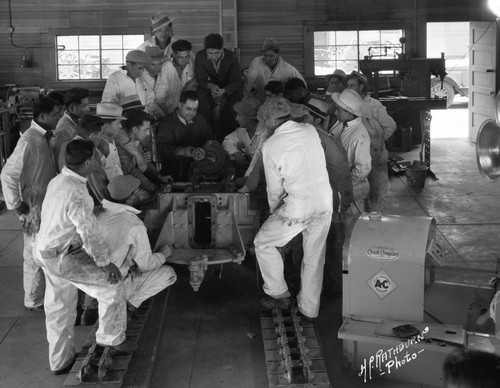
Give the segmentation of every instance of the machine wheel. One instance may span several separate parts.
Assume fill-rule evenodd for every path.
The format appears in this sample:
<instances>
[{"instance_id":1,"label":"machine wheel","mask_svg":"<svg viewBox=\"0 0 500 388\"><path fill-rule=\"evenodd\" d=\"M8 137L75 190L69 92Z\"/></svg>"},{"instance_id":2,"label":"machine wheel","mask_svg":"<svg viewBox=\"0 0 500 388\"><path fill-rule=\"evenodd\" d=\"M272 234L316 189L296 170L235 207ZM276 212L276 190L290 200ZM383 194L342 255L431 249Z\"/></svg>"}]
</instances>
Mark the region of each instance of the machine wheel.
<instances>
[{"instance_id":1,"label":"machine wheel","mask_svg":"<svg viewBox=\"0 0 500 388\"><path fill-rule=\"evenodd\" d=\"M447 108L452 105L454 98L455 92L453 86L446 82L445 78L441 89L441 80L438 78L433 78L431 81L431 98L442 98L447 97Z\"/></svg>"}]
</instances>

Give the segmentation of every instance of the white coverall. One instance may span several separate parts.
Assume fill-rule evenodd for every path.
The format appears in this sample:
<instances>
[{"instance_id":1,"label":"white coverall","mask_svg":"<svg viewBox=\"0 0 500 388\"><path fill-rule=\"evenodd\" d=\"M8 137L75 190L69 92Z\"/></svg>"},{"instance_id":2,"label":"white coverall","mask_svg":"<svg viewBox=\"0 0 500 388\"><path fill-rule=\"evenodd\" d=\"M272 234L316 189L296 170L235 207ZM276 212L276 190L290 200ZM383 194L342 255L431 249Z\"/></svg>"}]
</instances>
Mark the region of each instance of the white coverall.
<instances>
[{"instance_id":1,"label":"white coverall","mask_svg":"<svg viewBox=\"0 0 500 388\"><path fill-rule=\"evenodd\" d=\"M264 61L262 55L253 59L247 71L244 89L244 96L253 96L252 89L253 88L257 91L255 97L261 101L265 101L265 93L264 89L268 82L273 81L279 81L283 83L293 78L299 78L306 83L303 77L297 69L286 61L280 56L276 65L273 71Z\"/></svg>"},{"instance_id":2,"label":"white coverall","mask_svg":"<svg viewBox=\"0 0 500 388\"><path fill-rule=\"evenodd\" d=\"M137 308L148 298L155 295L176 281L176 274L172 267L165 265L166 259L162 252L152 253L145 225L136 215L139 211L129 206L118 204L103 200L103 205L106 210L98 215L97 218L103 237L111 255L110 260L119 268L123 278L127 301ZM140 276L134 276L128 271L134 266L140 272Z\"/></svg>"},{"instance_id":3,"label":"white coverall","mask_svg":"<svg viewBox=\"0 0 500 388\"><path fill-rule=\"evenodd\" d=\"M372 167L368 179L370 187L370 191L367 203L367 211L377 211L382 212L388 188L388 171L387 167L388 153L384 142L394 133L397 127L396 123L389 115L381 102L367 95L363 99L361 110L363 114L362 119L370 137L370 146L372 161Z\"/></svg>"},{"instance_id":4,"label":"white coverall","mask_svg":"<svg viewBox=\"0 0 500 388\"><path fill-rule=\"evenodd\" d=\"M323 278L323 270L325 259L326 240L331 220L333 199L327 171L324 153L317 131L312 125L305 123L297 123L290 120L278 127L275 132L263 145L263 161L271 216L264 222L254 240L256 255L264 281L264 291L269 295L276 298L289 296L288 288L284 277L284 264L283 259L277 248L286 245L297 233L302 233L304 254L301 271L301 289L297 297L299 310L306 316L313 318L318 315Z\"/></svg>"},{"instance_id":5,"label":"white coverall","mask_svg":"<svg viewBox=\"0 0 500 388\"><path fill-rule=\"evenodd\" d=\"M171 60L164 62L155 84L154 90L155 98L160 107L164 110L165 114L169 114L175 110L178 106L181 93L187 84L194 79L194 58L190 58L190 60L182 71L180 77L177 69Z\"/></svg>"},{"instance_id":6,"label":"white coverall","mask_svg":"<svg viewBox=\"0 0 500 388\"><path fill-rule=\"evenodd\" d=\"M151 75L146 69L136 80L136 89L140 100L145 106L145 111L157 119L159 119L165 115L163 111L160 107L156 100L155 91L155 85L157 82L157 78Z\"/></svg>"},{"instance_id":7,"label":"white coverall","mask_svg":"<svg viewBox=\"0 0 500 388\"><path fill-rule=\"evenodd\" d=\"M127 97L138 95L141 97L137 89L137 86L135 81L127 75L127 70L118 70L110 75L107 80L105 86L102 96L101 102L109 102L117 104L121 106L125 103L128 102ZM146 101L141 99L141 103L146 106Z\"/></svg>"},{"instance_id":8,"label":"white coverall","mask_svg":"<svg viewBox=\"0 0 500 388\"><path fill-rule=\"evenodd\" d=\"M364 211L364 202L369 192L368 176L371 170L370 137L360 117L345 123L337 122L331 130L331 134L340 141L346 151L349 167L350 165L353 184L353 205L351 206L353 214Z\"/></svg>"},{"instance_id":9,"label":"white coverall","mask_svg":"<svg viewBox=\"0 0 500 388\"><path fill-rule=\"evenodd\" d=\"M29 216L40 221L40 214L47 187L51 179L57 175L57 169L53 158L52 139L48 142L44 137L46 131L33 120L30 128L23 133L14 150L1 171L2 190L7 208L12 210L18 208L24 201L29 207ZM43 271L35 261L34 242L34 236L23 232L24 242L23 256L24 260L23 267L24 305L29 308L38 307L43 304L45 285L45 281Z\"/></svg>"},{"instance_id":10,"label":"white coverall","mask_svg":"<svg viewBox=\"0 0 500 388\"><path fill-rule=\"evenodd\" d=\"M49 361L51 370L56 371L65 367L73 358L75 354L73 339L77 300L77 288L98 300L99 316L99 327L96 333L96 343L105 346L114 346L123 342L126 337L125 331L127 325L126 298L123 280L113 285L108 282L106 273L102 268L110 263L110 257L96 218L93 213L94 203L88 192L86 184L87 179L64 167L59 175L50 182L42 208L41 227L36 239L37 257L41 263L47 279L45 298L45 306L47 337L49 345Z\"/></svg>"}]
</instances>

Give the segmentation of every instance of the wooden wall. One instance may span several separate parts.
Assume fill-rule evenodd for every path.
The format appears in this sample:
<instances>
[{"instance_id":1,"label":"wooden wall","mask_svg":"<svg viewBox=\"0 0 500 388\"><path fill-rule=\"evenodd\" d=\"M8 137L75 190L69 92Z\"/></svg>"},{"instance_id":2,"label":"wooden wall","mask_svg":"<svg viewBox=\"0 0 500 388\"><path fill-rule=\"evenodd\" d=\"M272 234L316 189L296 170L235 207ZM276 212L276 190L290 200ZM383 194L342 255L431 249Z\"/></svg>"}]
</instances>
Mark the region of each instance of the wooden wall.
<instances>
[{"instance_id":1,"label":"wooden wall","mask_svg":"<svg viewBox=\"0 0 500 388\"><path fill-rule=\"evenodd\" d=\"M273 36L284 46L282 56L304 73L312 74L312 55L306 56L311 63L307 63L305 53L312 48L312 30L343 30L361 28L399 28L406 29L407 49L425 57L425 22L430 21L459 21L480 20L493 17L486 11L485 0L352 0L348 1L322 0L240 0L238 4L238 33L241 52L241 61L243 66L248 66L251 60L260 53L263 41L266 37Z\"/></svg>"},{"instance_id":2,"label":"wooden wall","mask_svg":"<svg viewBox=\"0 0 500 388\"><path fill-rule=\"evenodd\" d=\"M13 36L14 43L21 47L46 45L50 47L29 49L28 54L33 58L33 67L23 69L19 67L24 50L12 46L9 37L9 13L8 0L0 0L0 84L15 83L21 86L37 86L58 89L64 89L72 86L79 85L95 90L103 89L104 82L57 82L55 78L55 50L51 47L55 41L54 36L59 33L73 32L83 34L108 33L129 33L150 35L150 16L161 10L167 10L174 19L174 35L190 40L193 44L195 51L203 47L203 37L209 33L220 31L220 0L165 0L161 1L147 0L25 0L21 1L11 0L12 24L15 29Z\"/></svg>"},{"instance_id":3,"label":"wooden wall","mask_svg":"<svg viewBox=\"0 0 500 388\"><path fill-rule=\"evenodd\" d=\"M18 46L54 45L54 37L58 32L97 33L143 33L148 36L150 29L149 17L159 10L168 10L175 19L174 34L191 41L196 49L200 49L204 35L213 32L219 32L222 23L226 32L231 33L230 19L237 8L237 30L234 36L241 51L241 66L247 66L254 57L260 54L261 45L266 37L273 36L284 45L283 57L303 72L311 68L311 63L307 63L305 52L312 49L311 33L315 30L351 29L361 27L378 28L391 26L406 29L409 49L425 57L425 21L448 21L493 20L492 16L486 9L486 0L353 0L347 1L325 0L134 0L10 0L12 4L12 24L15 29L13 42ZM24 50L13 47L9 39L9 23L8 0L0 0L0 84L13 83L23 86L37 86L64 89L77 84L95 90L102 89L104 82L56 82L54 65L55 51L51 48L36 48L27 50L34 61L33 67L25 69L19 67Z\"/></svg>"}]
</instances>

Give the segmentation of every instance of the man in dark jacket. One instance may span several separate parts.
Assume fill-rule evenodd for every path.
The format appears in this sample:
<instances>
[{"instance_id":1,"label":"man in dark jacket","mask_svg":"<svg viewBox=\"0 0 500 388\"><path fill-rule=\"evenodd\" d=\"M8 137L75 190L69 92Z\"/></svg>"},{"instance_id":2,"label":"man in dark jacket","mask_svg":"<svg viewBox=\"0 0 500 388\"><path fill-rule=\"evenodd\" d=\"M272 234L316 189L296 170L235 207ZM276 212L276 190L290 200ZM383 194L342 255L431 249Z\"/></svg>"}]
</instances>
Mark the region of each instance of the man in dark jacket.
<instances>
[{"instance_id":1,"label":"man in dark jacket","mask_svg":"<svg viewBox=\"0 0 500 388\"><path fill-rule=\"evenodd\" d=\"M157 144L157 150L162 162L162 175L170 175L174 181L187 181L189 168L192 161L192 152L195 147L201 147L209 140L213 140L214 136L211 127L202 115L197 114L199 104L197 92L188 90L181 93L179 107L173 112L161 120L158 125Z\"/></svg>"},{"instance_id":2,"label":"man in dark jacket","mask_svg":"<svg viewBox=\"0 0 500 388\"><path fill-rule=\"evenodd\" d=\"M236 127L235 115L233 109L234 104L241 99L243 88L243 84L241 70L238 58L234 53L227 49L223 48L223 39L221 35L217 34L209 34L204 41L204 49L197 52L195 59L195 77L199 86L200 112L215 128L215 132L219 141L222 141L226 135L232 132Z\"/></svg>"}]
</instances>

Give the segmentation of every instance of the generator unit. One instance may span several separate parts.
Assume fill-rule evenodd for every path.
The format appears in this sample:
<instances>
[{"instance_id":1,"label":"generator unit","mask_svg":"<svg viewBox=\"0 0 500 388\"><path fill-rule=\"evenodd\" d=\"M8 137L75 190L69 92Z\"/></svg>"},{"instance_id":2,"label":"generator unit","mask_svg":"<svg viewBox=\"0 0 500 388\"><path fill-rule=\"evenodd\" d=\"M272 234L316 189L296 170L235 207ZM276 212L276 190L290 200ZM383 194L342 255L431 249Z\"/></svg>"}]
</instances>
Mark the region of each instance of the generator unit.
<instances>
[{"instance_id":1,"label":"generator unit","mask_svg":"<svg viewBox=\"0 0 500 388\"><path fill-rule=\"evenodd\" d=\"M343 340L344 366L356 372L364 382L378 378L386 378L436 386L443 386L443 364L447 356L458 347L500 353L500 341L493 321L483 327L475 323L483 306L488 306L494 290L487 280L493 274L484 272L474 273L474 269L442 266L436 242L435 222L433 218L384 215L377 213L362 213L349 231L344 247L343 270L343 323L337 336ZM468 282L473 272L476 283Z\"/></svg>"}]
</instances>

